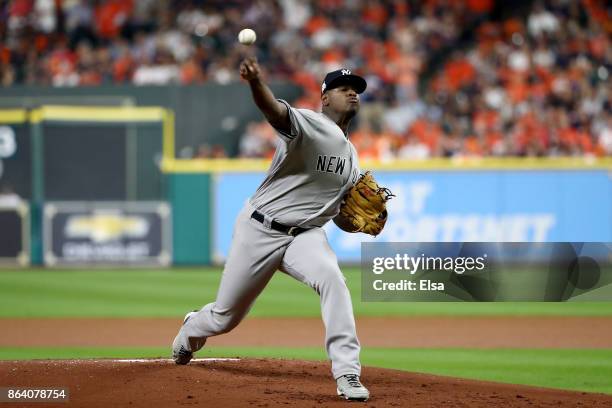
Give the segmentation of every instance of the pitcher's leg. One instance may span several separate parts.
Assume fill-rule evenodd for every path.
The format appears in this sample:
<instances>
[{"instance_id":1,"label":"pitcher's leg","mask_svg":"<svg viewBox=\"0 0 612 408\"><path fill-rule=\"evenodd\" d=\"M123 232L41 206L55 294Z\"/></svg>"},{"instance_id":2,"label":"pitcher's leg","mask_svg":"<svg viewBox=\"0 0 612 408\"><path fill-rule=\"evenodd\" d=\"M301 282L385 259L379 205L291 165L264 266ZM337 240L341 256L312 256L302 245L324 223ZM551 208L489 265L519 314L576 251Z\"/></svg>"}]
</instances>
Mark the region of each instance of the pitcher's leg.
<instances>
[{"instance_id":1,"label":"pitcher's leg","mask_svg":"<svg viewBox=\"0 0 612 408\"><path fill-rule=\"evenodd\" d=\"M247 314L257 297L265 287L279 266L290 237L272 233L257 221L250 219L248 210L242 212L237 221L229 254L225 266L215 302L208 304L195 314L191 315L189 319L184 326L184 330L187 335L193 337L208 337L228 332L234 328Z\"/></svg>"},{"instance_id":2,"label":"pitcher's leg","mask_svg":"<svg viewBox=\"0 0 612 408\"><path fill-rule=\"evenodd\" d=\"M201 348L208 337L227 332L234 328L247 314L256 298L267 284L279 266L286 247L291 240L289 236L272 232L256 221L250 218L251 208L247 205L240 214L235 225L231 249L223 273L216 301L207 305L197 312L189 313L174 340L172 347L173 358L177 364L186 364L191 360L193 353Z\"/></svg>"},{"instance_id":3,"label":"pitcher's leg","mask_svg":"<svg viewBox=\"0 0 612 408\"><path fill-rule=\"evenodd\" d=\"M344 277L338 265L336 256L329 246L325 233L322 229L316 228L296 236L285 252L281 266L283 271L313 288L320 296L322 317L326 328L326 348L328 356L332 363L332 373L335 379L347 374L360 374L361 368L359 360L360 346L357 336L350 293L346 285Z\"/></svg>"},{"instance_id":4,"label":"pitcher's leg","mask_svg":"<svg viewBox=\"0 0 612 408\"><path fill-rule=\"evenodd\" d=\"M250 243L246 245L233 245L232 250L236 250L240 255L231 254L226 263L215 302L209 303L196 313L190 317L184 327L185 332L191 337L209 337L228 332L238 325L251 308L255 300L265 287L277 269L284 249L278 249L271 253L266 254L266 259L254 263L248 252L256 244Z\"/></svg>"}]
</instances>

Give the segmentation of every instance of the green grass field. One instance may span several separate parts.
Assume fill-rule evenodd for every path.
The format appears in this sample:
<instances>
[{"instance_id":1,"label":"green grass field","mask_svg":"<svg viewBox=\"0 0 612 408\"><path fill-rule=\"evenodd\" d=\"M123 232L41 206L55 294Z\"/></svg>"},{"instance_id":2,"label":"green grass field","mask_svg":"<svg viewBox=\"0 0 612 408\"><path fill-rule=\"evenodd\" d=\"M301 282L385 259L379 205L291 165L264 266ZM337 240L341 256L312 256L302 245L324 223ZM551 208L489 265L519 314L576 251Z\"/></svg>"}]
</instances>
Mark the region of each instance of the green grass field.
<instances>
[{"instance_id":1,"label":"green grass field","mask_svg":"<svg viewBox=\"0 0 612 408\"><path fill-rule=\"evenodd\" d=\"M181 317L186 310L203 305L214 298L220 276L219 269L200 269L163 270L52 270L0 270L0 317ZM369 348L362 351L362 363L367 365L452 376L587 391L612 393L612 350L554 350L504 349L482 350L458 349L396 349ZM530 303L369 303L360 301L360 278L358 269L345 269L352 295L356 314L362 316L509 316L612 316L612 303L604 302ZM264 317L319 316L318 298L310 289L279 272L258 300L250 315ZM168 350L157 348L19 348L0 347L0 359L126 357L168 357ZM324 348L276 348L207 348L199 357L216 356L271 357L325 360Z\"/></svg>"},{"instance_id":2,"label":"green grass field","mask_svg":"<svg viewBox=\"0 0 612 408\"><path fill-rule=\"evenodd\" d=\"M89 271L65 270L0 271L0 317L82 317L86 316L113 317L170 317L183 316L186 311L214 300L220 277L219 269L196 269L152 270L93 270ZM355 313L360 316L417 316L422 315L455 316L535 315L546 316L612 316L612 302L568 302L564 303L546 302L459 303L453 302L360 302L360 273L357 268L344 269L353 298ZM277 273L255 304L250 316L271 317L315 317L320 315L318 298L311 289L282 273Z\"/></svg>"}]
</instances>

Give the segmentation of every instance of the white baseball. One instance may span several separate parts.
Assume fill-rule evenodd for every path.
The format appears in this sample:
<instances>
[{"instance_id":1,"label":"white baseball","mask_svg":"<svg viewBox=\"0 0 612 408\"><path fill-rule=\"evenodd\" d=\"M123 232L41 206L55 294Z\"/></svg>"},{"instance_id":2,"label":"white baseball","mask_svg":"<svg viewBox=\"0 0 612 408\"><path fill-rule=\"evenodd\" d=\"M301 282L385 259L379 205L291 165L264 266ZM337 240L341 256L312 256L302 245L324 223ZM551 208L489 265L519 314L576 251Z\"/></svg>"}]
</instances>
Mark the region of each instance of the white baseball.
<instances>
[{"instance_id":1,"label":"white baseball","mask_svg":"<svg viewBox=\"0 0 612 408\"><path fill-rule=\"evenodd\" d=\"M256 34L254 30L247 28L245 29L244 29L239 32L238 39L240 43L245 45L249 45L253 44L256 40Z\"/></svg>"}]
</instances>

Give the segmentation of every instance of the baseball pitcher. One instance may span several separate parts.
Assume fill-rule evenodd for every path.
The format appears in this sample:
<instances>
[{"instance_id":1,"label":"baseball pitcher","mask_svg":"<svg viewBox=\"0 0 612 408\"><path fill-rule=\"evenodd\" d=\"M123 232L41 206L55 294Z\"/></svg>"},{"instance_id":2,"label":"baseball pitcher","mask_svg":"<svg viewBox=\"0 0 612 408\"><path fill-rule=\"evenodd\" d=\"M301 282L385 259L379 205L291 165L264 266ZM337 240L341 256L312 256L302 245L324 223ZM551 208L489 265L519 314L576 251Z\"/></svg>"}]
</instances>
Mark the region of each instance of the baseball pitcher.
<instances>
[{"instance_id":1,"label":"baseball pitcher","mask_svg":"<svg viewBox=\"0 0 612 408\"><path fill-rule=\"evenodd\" d=\"M173 358L177 364L187 364L195 352L203 347L208 337L228 332L238 325L277 269L314 289L320 297L322 316L326 331L326 351L332 363L332 373L337 383L337 393L349 400L368 400L369 392L360 382L360 345L357 337L350 294L334 253L330 247L323 227L327 222L342 215L341 208L347 204L352 189L364 179L358 167L357 154L347 135L350 122L359 111L360 101L359 96L366 88L366 80L346 69L329 72L322 83L322 112L293 108L286 101L277 99L262 79L257 61L253 58L245 58L240 65L240 76L249 83L254 102L278 133L280 141L265 179L241 211L234 226L233 239L215 302L205 305L201 310L188 313L173 343ZM364 214L353 216L344 211L344 217L338 225L347 225L350 232L364 231L376 235L382 227L373 233L364 228ZM354 194L362 200L366 197L380 197L385 203L388 190L375 187L371 194L358 191ZM380 225L387 218L383 208L375 214L377 220L373 224Z\"/></svg>"}]
</instances>

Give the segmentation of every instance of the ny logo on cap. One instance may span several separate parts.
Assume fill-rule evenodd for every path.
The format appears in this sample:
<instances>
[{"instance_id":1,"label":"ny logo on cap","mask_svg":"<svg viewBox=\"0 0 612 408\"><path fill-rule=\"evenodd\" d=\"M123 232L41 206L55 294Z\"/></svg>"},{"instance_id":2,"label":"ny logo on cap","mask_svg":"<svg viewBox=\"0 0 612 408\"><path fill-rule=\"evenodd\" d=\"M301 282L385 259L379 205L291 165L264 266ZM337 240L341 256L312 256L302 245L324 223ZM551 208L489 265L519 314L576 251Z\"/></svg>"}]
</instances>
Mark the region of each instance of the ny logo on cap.
<instances>
[{"instance_id":1,"label":"ny logo on cap","mask_svg":"<svg viewBox=\"0 0 612 408\"><path fill-rule=\"evenodd\" d=\"M342 69L341 72L342 75L350 75L351 73L351 71L347 69Z\"/></svg>"}]
</instances>

